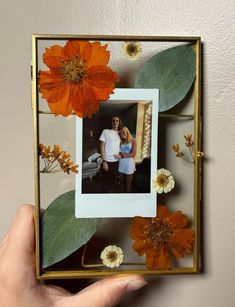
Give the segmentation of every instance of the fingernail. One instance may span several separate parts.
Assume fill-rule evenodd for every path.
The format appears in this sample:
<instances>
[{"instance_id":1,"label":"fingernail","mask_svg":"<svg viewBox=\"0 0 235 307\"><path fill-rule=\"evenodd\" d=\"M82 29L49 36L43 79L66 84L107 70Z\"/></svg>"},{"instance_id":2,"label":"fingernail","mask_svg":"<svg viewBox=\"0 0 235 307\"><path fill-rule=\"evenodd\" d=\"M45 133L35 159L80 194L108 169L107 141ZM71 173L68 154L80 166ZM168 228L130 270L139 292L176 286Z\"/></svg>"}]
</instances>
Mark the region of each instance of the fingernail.
<instances>
[{"instance_id":1,"label":"fingernail","mask_svg":"<svg viewBox=\"0 0 235 307\"><path fill-rule=\"evenodd\" d=\"M126 291L126 292L130 292L135 291L145 286L146 284L147 286L147 282L144 280L133 280L135 281L131 281L127 284Z\"/></svg>"}]
</instances>

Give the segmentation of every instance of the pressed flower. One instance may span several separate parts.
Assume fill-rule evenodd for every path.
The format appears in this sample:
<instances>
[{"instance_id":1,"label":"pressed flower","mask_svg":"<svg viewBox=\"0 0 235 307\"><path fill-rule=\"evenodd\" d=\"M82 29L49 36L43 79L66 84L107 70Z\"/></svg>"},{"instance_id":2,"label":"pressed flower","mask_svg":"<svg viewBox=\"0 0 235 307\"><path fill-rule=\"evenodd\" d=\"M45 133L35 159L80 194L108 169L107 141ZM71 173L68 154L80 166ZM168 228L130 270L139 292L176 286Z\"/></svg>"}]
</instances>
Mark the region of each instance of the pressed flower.
<instances>
[{"instance_id":1,"label":"pressed flower","mask_svg":"<svg viewBox=\"0 0 235 307\"><path fill-rule=\"evenodd\" d=\"M192 134L186 134L188 135L184 135L185 141L186 139L185 145L188 147L192 147L194 144L194 142L192 138Z\"/></svg>"},{"instance_id":2,"label":"pressed flower","mask_svg":"<svg viewBox=\"0 0 235 307\"><path fill-rule=\"evenodd\" d=\"M153 218L149 218L137 217L133 218L130 227L130 237L135 241L131 247L141 256L146 255L146 267L151 270L164 269L166 270L172 267L170 261L171 254L177 258L181 258L193 251L194 233L192 229L186 227L189 218L180 211L178 211L171 213L166 206L158 205L157 212L157 217Z\"/></svg>"},{"instance_id":3,"label":"pressed flower","mask_svg":"<svg viewBox=\"0 0 235 307\"><path fill-rule=\"evenodd\" d=\"M179 144L174 144L171 148L176 154L177 157L183 157L184 155L184 154L180 149Z\"/></svg>"},{"instance_id":4,"label":"pressed flower","mask_svg":"<svg viewBox=\"0 0 235 307\"><path fill-rule=\"evenodd\" d=\"M123 54L128 60L132 61L136 60L141 56L142 52L142 47L140 42L131 41L129 42L124 42L122 46Z\"/></svg>"},{"instance_id":5,"label":"pressed flower","mask_svg":"<svg viewBox=\"0 0 235 307\"><path fill-rule=\"evenodd\" d=\"M166 193L170 192L174 187L175 186L175 182L173 177L171 173L167 170L163 168L157 171L157 173L156 177L152 180L152 184L154 189L157 193L162 194L163 192Z\"/></svg>"},{"instance_id":6,"label":"pressed flower","mask_svg":"<svg viewBox=\"0 0 235 307\"><path fill-rule=\"evenodd\" d=\"M116 246L117 245L109 245L102 251L100 257L104 265L110 268L119 267L120 265L123 261L123 252L121 248Z\"/></svg>"},{"instance_id":7,"label":"pressed flower","mask_svg":"<svg viewBox=\"0 0 235 307\"><path fill-rule=\"evenodd\" d=\"M98 42L91 42L84 40L69 40L64 47L58 45L54 45L47 49L43 55L43 62L48 66L49 70L45 71L39 71L39 90L42 94L42 98L46 99L50 109L55 115L60 115L67 116L71 114L75 114L80 117L90 116L99 110L100 101L106 101L113 92L115 86L114 84L118 79L118 75L107 66L110 57L110 53L107 49L107 44L103 46Z\"/></svg>"},{"instance_id":8,"label":"pressed flower","mask_svg":"<svg viewBox=\"0 0 235 307\"><path fill-rule=\"evenodd\" d=\"M78 165L74 165L74 163L68 158L70 158L70 154L63 150L60 146L56 144L54 145L52 151L50 147L51 146L47 146L44 144L39 144L39 155L43 160L44 164L44 168L39 172L42 173L51 173L66 172L64 173L70 174L70 172L78 173Z\"/></svg>"}]
</instances>

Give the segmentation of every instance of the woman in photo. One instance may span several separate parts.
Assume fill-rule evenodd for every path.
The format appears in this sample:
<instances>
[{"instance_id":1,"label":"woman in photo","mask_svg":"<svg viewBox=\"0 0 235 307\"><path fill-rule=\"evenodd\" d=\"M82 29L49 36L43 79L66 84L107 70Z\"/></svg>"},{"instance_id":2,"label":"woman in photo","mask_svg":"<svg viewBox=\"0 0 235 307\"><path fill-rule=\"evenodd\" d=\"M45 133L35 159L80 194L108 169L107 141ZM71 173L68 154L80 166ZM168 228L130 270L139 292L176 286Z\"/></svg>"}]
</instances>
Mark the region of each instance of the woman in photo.
<instances>
[{"instance_id":1,"label":"woman in photo","mask_svg":"<svg viewBox=\"0 0 235 307\"><path fill-rule=\"evenodd\" d=\"M114 155L115 157L119 159L119 163L118 170L120 174L121 184L122 188L122 192L129 193L131 192L133 177L133 175L135 171L135 161L134 159L136 155L136 149L137 145L136 140L132 137L130 132L128 128L124 127L119 130L120 139L121 137L120 151L119 153Z\"/></svg>"}]
</instances>

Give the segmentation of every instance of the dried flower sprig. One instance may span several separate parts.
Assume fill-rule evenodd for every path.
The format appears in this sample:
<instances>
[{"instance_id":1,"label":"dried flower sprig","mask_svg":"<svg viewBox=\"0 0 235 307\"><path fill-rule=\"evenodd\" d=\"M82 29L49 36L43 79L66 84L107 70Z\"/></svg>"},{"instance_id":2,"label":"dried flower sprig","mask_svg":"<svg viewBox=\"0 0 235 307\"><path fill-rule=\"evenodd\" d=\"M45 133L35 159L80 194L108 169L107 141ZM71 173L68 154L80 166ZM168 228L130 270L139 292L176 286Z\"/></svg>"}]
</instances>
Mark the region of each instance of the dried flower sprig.
<instances>
[{"instance_id":1,"label":"dried flower sprig","mask_svg":"<svg viewBox=\"0 0 235 307\"><path fill-rule=\"evenodd\" d=\"M51 173L66 172L64 173L70 174L70 172L77 173L78 173L78 165L74 165L74 164L70 159L70 154L63 150L62 150L61 146L60 146L56 144L54 145L52 151L50 145L46 146L45 144L39 144L39 155L42 159L44 163L44 168L39 172L42 173Z\"/></svg>"},{"instance_id":2,"label":"dried flower sprig","mask_svg":"<svg viewBox=\"0 0 235 307\"><path fill-rule=\"evenodd\" d=\"M184 135L185 143L185 145L189 151L189 153L191 158L190 160L185 157L185 153L181 150L179 145L178 143L173 145L171 148L171 150L177 155L175 156L183 159L188 162L193 163L195 163L194 150L194 142L192 134L186 134L188 135Z\"/></svg>"}]
</instances>

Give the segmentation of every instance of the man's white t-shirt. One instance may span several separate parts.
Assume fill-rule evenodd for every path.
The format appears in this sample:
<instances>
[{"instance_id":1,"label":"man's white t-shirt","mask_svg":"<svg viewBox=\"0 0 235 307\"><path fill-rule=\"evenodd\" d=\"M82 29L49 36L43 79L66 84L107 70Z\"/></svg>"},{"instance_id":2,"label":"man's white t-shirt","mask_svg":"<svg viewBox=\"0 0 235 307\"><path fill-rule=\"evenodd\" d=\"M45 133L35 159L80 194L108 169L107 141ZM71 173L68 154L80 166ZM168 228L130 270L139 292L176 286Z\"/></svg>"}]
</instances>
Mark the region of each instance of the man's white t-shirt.
<instances>
[{"instance_id":1,"label":"man's white t-shirt","mask_svg":"<svg viewBox=\"0 0 235 307\"><path fill-rule=\"evenodd\" d=\"M99 140L104 142L105 144L105 148L106 160L109 162L115 162L119 160L113 156L115 155L113 154L118 154L120 151L120 144L121 140L119 135L117 131L110 129L104 129L99 139Z\"/></svg>"}]
</instances>

